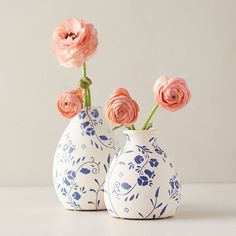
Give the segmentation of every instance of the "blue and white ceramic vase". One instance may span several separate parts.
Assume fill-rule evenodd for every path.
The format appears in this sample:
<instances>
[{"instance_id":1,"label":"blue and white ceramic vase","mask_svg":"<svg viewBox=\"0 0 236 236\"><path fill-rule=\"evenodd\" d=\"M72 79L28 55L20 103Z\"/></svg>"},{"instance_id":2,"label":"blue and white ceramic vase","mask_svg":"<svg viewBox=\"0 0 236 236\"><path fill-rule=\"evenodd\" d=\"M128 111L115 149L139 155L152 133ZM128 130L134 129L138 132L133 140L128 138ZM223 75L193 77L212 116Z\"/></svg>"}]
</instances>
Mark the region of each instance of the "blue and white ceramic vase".
<instances>
[{"instance_id":1,"label":"blue and white ceramic vase","mask_svg":"<svg viewBox=\"0 0 236 236\"><path fill-rule=\"evenodd\" d=\"M98 210L105 209L104 196L104 184L105 178L111 159L116 154L116 143L111 132L106 125L101 107L88 107L81 110L79 114L72 118L68 126L62 136L57 147L54 159L53 172L54 185L58 198L66 209L79 210Z\"/></svg>"},{"instance_id":2,"label":"blue and white ceramic vase","mask_svg":"<svg viewBox=\"0 0 236 236\"><path fill-rule=\"evenodd\" d=\"M127 138L127 142L124 148L121 149L112 161L105 182L105 203L109 212L113 217L133 219L153 219L169 217L175 214L180 202L180 183L179 183L176 170L171 161L166 155L166 153L158 146L156 137L157 133L155 130L144 130L140 131L136 130L127 130L123 132Z\"/></svg>"}]
</instances>

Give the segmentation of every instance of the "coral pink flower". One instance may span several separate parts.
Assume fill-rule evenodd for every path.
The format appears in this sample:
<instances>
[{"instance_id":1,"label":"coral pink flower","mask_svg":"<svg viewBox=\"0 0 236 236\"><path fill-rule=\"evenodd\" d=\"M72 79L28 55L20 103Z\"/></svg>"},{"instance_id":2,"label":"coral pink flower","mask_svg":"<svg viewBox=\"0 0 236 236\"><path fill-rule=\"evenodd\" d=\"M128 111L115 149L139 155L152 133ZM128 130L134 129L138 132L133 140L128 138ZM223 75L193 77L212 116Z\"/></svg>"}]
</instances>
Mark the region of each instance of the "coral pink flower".
<instances>
[{"instance_id":1,"label":"coral pink flower","mask_svg":"<svg viewBox=\"0 0 236 236\"><path fill-rule=\"evenodd\" d=\"M52 44L53 50L59 63L64 66L69 68L70 67L80 67L84 63L95 53L98 43L97 32L93 25L81 20L75 19L68 19L60 24L54 31L52 37Z\"/></svg>"},{"instance_id":2,"label":"coral pink flower","mask_svg":"<svg viewBox=\"0 0 236 236\"><path fill-rule=\"evenodd\" d=\"M114 90L106 105L106 111L108 119L114 124L124 125L129 126L127 125L132 125L134 124L138 117L139 108L137 103L130 97L129 93L126 89L120 88L115 90Z\"/></svg>"},{"instance_id":3,"label":"coral pink flower","mask_svg":"<svg viewBox=\"0 0 236 236\"><path fill-rule=\"evenodd\" d=\"M191 94L186 83L184 79L180 78L172 78L161 76L156 82L154 86L155 98L157 103L162 107L168 110L172 111L176 111L182 108L190 101L191 95Z\"/></svg>"},{"instance_id":4,"label":"coral pink flower","mask_svg":"<svg viewBox=\"0 0 236 236\"><path fill-rule=\"evenodd\" d=\"M78 90L65 91L57 100L56 104L59 111L62 115L68 118L72 118L73 117L80 112L81 108L82 108L83 98L82 89L78 89Z\"/></svg>"}]
</instances>

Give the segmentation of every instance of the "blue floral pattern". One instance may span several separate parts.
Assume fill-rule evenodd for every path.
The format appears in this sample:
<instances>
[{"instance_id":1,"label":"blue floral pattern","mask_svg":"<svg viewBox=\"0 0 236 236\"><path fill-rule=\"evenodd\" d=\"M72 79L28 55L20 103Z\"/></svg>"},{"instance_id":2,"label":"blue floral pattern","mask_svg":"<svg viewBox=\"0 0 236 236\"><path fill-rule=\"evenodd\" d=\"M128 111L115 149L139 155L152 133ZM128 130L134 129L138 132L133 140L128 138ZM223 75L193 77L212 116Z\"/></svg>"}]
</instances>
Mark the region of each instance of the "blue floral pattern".
<instances>
[{"instance_id":1,"label":"blue floral pattern","mask_svg":"<svg viewBox=\"0 0 236 236\"><path fill-rule=\"evenodd\" d=\"M181 186L178 179L177 178L177 174L174 174L172 178L170 178L169 185L170 186L168 191L170 198L171 199L176 200L174 201L179 202L181 197L180 194L180 190Z\"/></svg>"},{"instance_id":2,"label":"blue floral pattern","mask_svg":"<svg viewBox=\"0 0 236 236\"><path fill-rule=\"evenodd\" d=\"M71 122L65 131L57 147L54 162L54 183L57 194L64 206L69 209L79 210L92 209L103 209L105 208L103 196L105 176L111 161L111 156L115 154L116 150L115 142L114 141L109 130L104 125L103 119L100 108L86 108L81 111L78 116L72 119ZM77 134L79 134L79 140L85 143L77 143L78 141ZM75 128L81 131L79 132L74 132Z\"/></svg>"},{"instance_id":3,"label":"blue floral pattern","mask_svg":"<svg viewBox=\"0 0 236 236\"><path fill-rule=\"evenodd\" d=\"M106 205L110 214L116 217L132 218L133 217L131 213L135 214L135 218L146 219L154 219L168 216L171 212L177 208L180 197L180 185L176 177L176 173L173 165L167 157L166 153L157 145L155 137L150 137L147 142L142 144L134 142L133 138L126 134L127 138L127 142L124 148L120 150L120 151L113 160L110 167L106 178L105 187L105 195ZM169 173L175 173L169 180L165 175L161 179L160 183L160 169L166 168ZM152 196L148 199L144 193L152 191L156 189ZM143 205L142 201L146 202L147 209L138 208ZM139 210L138 212L133 212L134 209ZM120 210L122 205L123 207L123 211ZM137 206L134 208L128 206L130 206ZM150 211L147 211L149 206ZM166 189L170 186L169 190ZM116 206L117 203L119 207Z\"/></svg>"}]
</instances>

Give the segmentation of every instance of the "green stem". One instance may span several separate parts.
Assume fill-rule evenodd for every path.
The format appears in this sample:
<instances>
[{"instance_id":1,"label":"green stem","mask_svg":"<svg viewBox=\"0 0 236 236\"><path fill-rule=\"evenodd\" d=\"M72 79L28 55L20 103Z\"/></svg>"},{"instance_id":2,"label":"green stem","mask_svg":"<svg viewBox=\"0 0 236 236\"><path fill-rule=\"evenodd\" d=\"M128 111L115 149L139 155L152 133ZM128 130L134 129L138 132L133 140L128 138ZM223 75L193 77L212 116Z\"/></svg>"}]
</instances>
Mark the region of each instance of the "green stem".
<instances>
[{"instance_id":1,"label":"green stem","mask_svg":"<svg viewBox=\"0 0 236 236\"><path fill-rule=\"evenodd\" d=\"M87 77L86 63L84 63L83 66L83 76L86 77Z\"/></svg>"},{"instance_id":2,"label":"green stem","mask_svg":"<svg viewBox=\"0 0 236 236\"><path fill-rule=\"evenodd\" d=\"M152 117L158 108L158 106L160 105L156 104L151 111L144 125L143 124L142 130L145 130L147 127Z\"/></svg>"},{"instance_id":3,"label":"green stem","mask_svg":"<svg viewBox=\"0 0 236 236\"><path fill-rule=\"evenodd\" d=\"M91 98L90 89L88 86L87 91L87 106L91 106Z\"/></svg>"},{"instance_id":4,"label":"green stem","mask_svg":"<svg viewBox=\"0 0 236 236\"><path fill-rule=\"evenodd\" d=\"M85 106L86 107L92 106L91 105L91 98L90 89L89 87L85 89L84 90ZM86 78L87 78L87 74L86 63L84 63L83 66L83 77Z\"/></svg>"}]
</instances>

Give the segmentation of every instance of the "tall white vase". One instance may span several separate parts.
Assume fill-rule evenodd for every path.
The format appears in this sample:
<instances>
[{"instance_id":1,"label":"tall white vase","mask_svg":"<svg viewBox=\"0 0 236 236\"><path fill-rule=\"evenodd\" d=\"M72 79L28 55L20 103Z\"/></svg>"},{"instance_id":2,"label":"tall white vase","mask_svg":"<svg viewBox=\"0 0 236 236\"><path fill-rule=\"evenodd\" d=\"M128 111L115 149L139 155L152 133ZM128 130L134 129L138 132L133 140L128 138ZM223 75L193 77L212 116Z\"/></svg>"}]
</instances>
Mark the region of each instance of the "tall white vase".
<instances>
[{"instance_id":1,"label":"tall white vase","mask_svg":"<svg viewBox=\"0 0 236 236\"><path fill-rule=\"evenodd\" d=\"M107 209L112 216L121 218L138 219L152 219L169 217L175 214L180 202L180 184L177 177L177 173L170 159L167 157L165 152L158 146L156 136L157 134L155 130L147 130L141 131L131 130L123 131L127 138L127 142L124 148L123 147L112 161L106 178L105 187L105 201Z\"/></svg>"},{"instance_id":2,"label":"tall white vase","mask_svg":"<svg viewBox=\"0 0 236 236\"><path fill-rule=\"evenodd\" d=\"M111 132L106 125L101 107L91 107L82 109L79 114L72 118L68 126L62 136L57 147L54 159L53 170L53 176L55 189L58 197L61 202L66 209L81 210L96 210L105 209L104 196L104 184L105 178L111 159L115 154L117 150L116 143Z\"/></svg>"}]
</instances>

